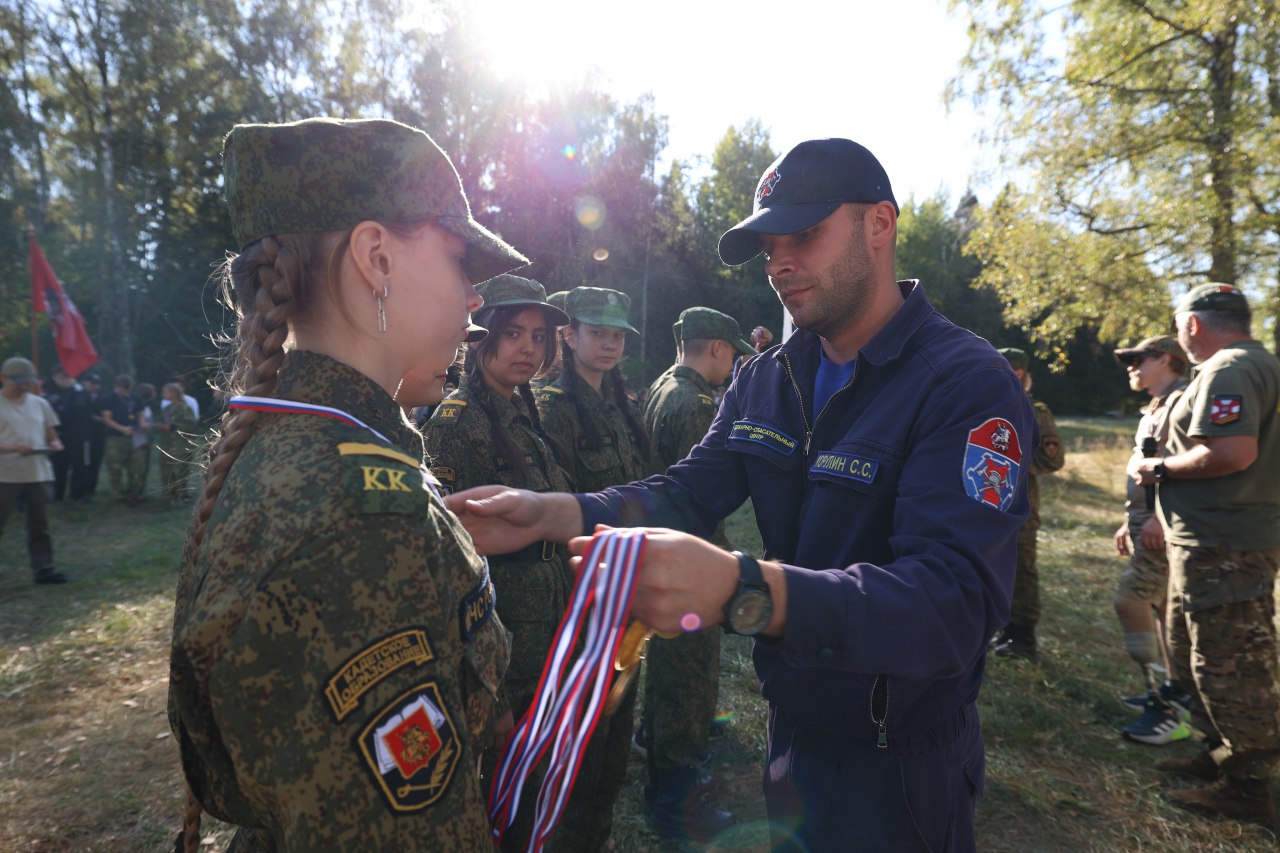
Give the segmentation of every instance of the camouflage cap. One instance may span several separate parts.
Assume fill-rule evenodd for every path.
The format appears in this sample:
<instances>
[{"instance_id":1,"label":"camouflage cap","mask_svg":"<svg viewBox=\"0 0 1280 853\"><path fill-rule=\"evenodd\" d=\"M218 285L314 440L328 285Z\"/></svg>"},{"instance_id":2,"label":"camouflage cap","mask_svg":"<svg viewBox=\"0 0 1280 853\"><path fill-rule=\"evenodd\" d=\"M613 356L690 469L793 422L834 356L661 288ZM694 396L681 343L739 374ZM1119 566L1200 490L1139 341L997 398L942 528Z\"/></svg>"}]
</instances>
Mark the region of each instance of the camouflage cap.
<instances>
[{"instance_id":1,"label":"camouflage cap","mask_svg":"<svg viewBox=\"0 0 1280 853\"><path fill-rule=\"evenodd\" d=\"M1168 354L1185 363L1188 358L1176 339L1168 335L1157 335L1143 340L1134 347L1120 348L1115 349L1114 353L1117 359L1126 364L1142 356Z\"/></svg>"},{"instance_id":2,"label":"camouflage cap","mask_svg":"<svg viewBox=\"0 0 1280 853\"><path fill-rule=\"evenodd\" d=\"M1016 369L1027 370L1029 367L1030 359L1027 353L1022 349L1011 347L998 349L998 352L1006 358L1012 367Z\"/></svg>"},{"instance_id":3,"label":"camouflage cap","mask_svg":"<svg viewBox=\"0 0 1280 853\"><path fill-rule=\"evenodd\" d=\"M561 309L548 303L543 285L537 281L510 274L502 274L480 285L476 288L484 300L482 311L503 306L537 306L543 308L550 324L554 326L563 326L569 323L568 315Z\"/></svg>"},{"instance_id":4,"label":"camouflage cap","mask_svg":"<svg viewBox=\"0 0 1280 853\"><path fill-rule=\"evenodd\" d=\"M756 350L742 338L740 327L735 319L721 312L705 307L691 307L682 312L673 327L673 331L678 341L699 339L724 340L732 344L741 355L756 355Z\"/></svg>"},{"instance_id":5,"label":"camouflage cap","mask_svg":"<svg viewBox=\"0 0 1280 853\"><path fill-rule=\"evenodd\" d=\"M25 358L16 356L6 359L0 367L0 372L5 377L16 382L28 382L38 379L36 368L33 363Z\"/></svg>"},{"instance_id":6,"label":"camouflage cap","mask_svg":"<svg viewBox=\"0 0 1280 853\"><path fill-rule=\"evenodd\" d=\"M566 290L561 290L547 296L547 303L562 310L565 310L567 297L570 291Z\"/></svg>"},{"instance_id":7,"label":"camouflage cap","mask_svg":"<svg viewBox=\"0 0 1280 853\"><path fill-rule=\"evenodd\" d=\"M423 131L389 120L346 120L315 118L286 124L248 124L235 126L224 141L223 155L226 192L235 238L241 249L269 234L342 230L366 220L403 224L431 220L464 240L469 249L463 267L474 283L528 264L529 260L473 219L458 173L444 151Z\"/></svg>"},{"instance_id":8,"label":"camouflage cap","mask_svg":"<svg viewBox=\"0 0 1280 853\"><path fill-rule=\"evenodd\" d=\"M1175 314L1196 311L1221 311L1249 315L1250 311L1247 299L1242 291L1232 285L1219 283L1209 283L1195 287L1181 297L1175 308Z\"/></svg>"},{"instance_id":9,"label":"camouflage cap","mask_svg":"<svg viewBox=\"0 0 1280 853\"><path fill-rule=\"evenodd\" d=\"M634 332L639 332L628 323L628 315L631 301L629 296L616 290L584 286L573 289L566 299L566 312L572 320L593 325L618 327Z\"/></svg>"}]
</instances>

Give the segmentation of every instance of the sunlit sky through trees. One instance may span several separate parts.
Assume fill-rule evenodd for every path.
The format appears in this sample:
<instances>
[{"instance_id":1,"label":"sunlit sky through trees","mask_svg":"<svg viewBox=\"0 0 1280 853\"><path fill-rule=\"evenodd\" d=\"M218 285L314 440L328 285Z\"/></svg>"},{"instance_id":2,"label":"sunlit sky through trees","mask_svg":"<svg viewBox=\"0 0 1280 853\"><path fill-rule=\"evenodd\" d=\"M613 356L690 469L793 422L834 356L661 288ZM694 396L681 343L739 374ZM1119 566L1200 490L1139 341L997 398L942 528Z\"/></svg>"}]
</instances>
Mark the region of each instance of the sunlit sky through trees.
<instances>
[{"instance_id":1,"label":"sunlit sky through trees","mask_svg":"<svg viewBox=\"0 0 1280 853\"><path fill-rule=\"evenodd\" d=\"M790 2L671 0L572 2L541 0L452 0L467 6L473 42L499 75L541 91L589 75L602 89L625 101L651 91L658 112L669 117L669 144L658 167L661 174L671 160L709 156L727 128L757 117L771 130L774 149L781 151L806 138L846 135L868 146L884 163L900 199L930 197L942 187L955 201L969 185L986 201L1001 183L978 174L994 165L994 153L981 154L975 139L980 121L967 102L944 108L941 95L967 45L962 18L947 14L944 0L798 0Z\"/></svg>"}]
</instances>

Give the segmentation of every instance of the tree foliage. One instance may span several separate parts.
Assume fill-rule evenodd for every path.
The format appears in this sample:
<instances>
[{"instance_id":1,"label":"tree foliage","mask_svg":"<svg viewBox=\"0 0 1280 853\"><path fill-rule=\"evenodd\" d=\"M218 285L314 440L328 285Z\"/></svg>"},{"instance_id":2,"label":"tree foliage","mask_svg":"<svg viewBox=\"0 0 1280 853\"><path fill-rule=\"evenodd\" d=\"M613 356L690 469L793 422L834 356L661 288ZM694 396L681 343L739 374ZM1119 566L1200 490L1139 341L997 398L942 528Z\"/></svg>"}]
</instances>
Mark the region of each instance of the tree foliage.
<instances>
[{"instance_id":1,"label":"tree foliage","mask_svg":"<svg viewBox=\"0 0 1280 853\"><path fill-rule=\"evenodd\" d=\"M1010 304L1010 318L1027 325L1042 351L1059 360L1078 328L1092 328L1107 341L1145 337L1167 322L1170 295L1207 280L1237 283L1274 300L1280 187L1275 166L1280 115L1280 59L1277 55L1277 4L1226 0L1074 0L1061 6L1033 0L952 0L970 20L970 48L949 94L995 105L1002 118L991 134L1016 178L988 210L974 241L974 251L987 265L980 279Z\"/></svg>"}]
</instances>

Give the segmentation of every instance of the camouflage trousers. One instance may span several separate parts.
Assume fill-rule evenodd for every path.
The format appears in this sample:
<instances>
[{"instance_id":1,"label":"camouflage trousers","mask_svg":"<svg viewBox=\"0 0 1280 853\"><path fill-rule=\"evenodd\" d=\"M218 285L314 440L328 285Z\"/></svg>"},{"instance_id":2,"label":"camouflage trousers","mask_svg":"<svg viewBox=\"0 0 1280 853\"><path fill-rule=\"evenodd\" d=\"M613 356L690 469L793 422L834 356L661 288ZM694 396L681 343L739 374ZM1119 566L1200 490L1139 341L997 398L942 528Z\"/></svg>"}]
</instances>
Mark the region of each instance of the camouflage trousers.
<instances>
[{"instance_id":1,"label":"camouflage trousers","mask_svg":"<svg viewBox=\"0 0 1280 853\"><path fill-rule=\"evenodd\" d=\"M721 630L717 627L685 634L669 640L656 636L650 642L647 656L643 724L650 780L685 766L695 767L702 763L707 750L708 732L718 699Z\"/></svg>"},{"instance_id":2,"label":"camouflage trousers","mask_svg":"<svg viewBox=\"0 0 1280 853\"><path fill-rule=\"evenodd\" d=\"M1032 523L1029 519L1019 531L1016 544L1016 572L1010 614L1009 623L1032 628L1038 623L1041 611L1039 580L1036 562L1037 550L1038 523Z\"/></svg>"},{"instance_id":3,"label":"camouflage trousers","mask_svg":"<svg viewBox=\"0 0 1280 853\"><path fill-rule=\"evenodd\" d=\"M1193 710L1192 724L1208 734L1208 744L1225 775L1245 779L1267 778L1280 764L1280 691L1273 588L1280 559L1280 550L1232 551L1224 543L1217 547L1168 545L1170 576L1166 622L1170 636L1170 653L1176 673L1184 685L1194 685L1197 705Z\"/></svg>"}]
</instances>

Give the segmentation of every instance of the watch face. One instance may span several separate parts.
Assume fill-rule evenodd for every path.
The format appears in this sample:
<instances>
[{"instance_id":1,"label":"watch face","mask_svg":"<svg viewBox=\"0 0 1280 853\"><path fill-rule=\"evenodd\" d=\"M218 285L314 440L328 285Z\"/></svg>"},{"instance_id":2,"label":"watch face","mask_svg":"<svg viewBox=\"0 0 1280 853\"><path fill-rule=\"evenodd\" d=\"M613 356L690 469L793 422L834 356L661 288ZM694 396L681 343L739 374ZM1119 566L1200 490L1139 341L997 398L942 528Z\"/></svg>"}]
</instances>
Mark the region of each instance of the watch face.
<instances>
[{"instance_id":1,"label":"watch face","mask_svg":"<svg viewBox=\"0 0 1280 853\"><path fill-rule=\"evenodd\" d=\"M728 616L730 626L736 633L749 636L757 634L766 627L771 617L772 609L771 597L766 593L758 590L744 590L734 598Z\"/></svg>"}]
</instances>

